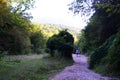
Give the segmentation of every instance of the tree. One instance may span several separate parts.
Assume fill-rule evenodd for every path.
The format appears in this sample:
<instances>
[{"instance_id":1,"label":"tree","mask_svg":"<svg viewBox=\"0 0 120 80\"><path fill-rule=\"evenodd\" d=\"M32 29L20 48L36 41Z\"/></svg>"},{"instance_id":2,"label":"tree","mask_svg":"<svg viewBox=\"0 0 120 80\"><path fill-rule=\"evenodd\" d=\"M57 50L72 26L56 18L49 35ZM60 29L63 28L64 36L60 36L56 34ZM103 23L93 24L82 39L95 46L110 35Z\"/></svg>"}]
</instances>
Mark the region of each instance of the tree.
<instances>
[{"instance_id":1,"label":"tree","mask_svg":"<svg viewBox=\"0 0 120 80\"><path fill-rule=\"evenodd\" d=\"M95 12L91 18L90 21L86 27L84 31L85 31L85 36L88 46L89 44L88 49L91 50L95 50L95 48L97 48L103 44L110 36L117 33L117 29L118 29L120 25L119 20L120 22L120 15L119 17L120 13L120 8L117 7L120 7L119 2L120 4L120 1L118 0L93 0L93 2L90 3L90 0L76 0L70 5L75 5L71 8L75 10L73 11L78 10L77 12L81 12L85 14L89 13L89 9L90 10L94 9L95 11ZM87 6L83 5L84 3L88 5ZM82 5L84 6L79 6ZM78 6L80 7L75 7ZM87 8L88 10L85 9ZM85 10L86 12L83 11ZM90 4L92 3L92 5Z\"/></svg>"},{"instance_id":2,"label":"tree","mask_svg":"<svg viewBox=\"0 0 120 80\"><path fill-rule=\"evenodd\" d=\"M54 56L54 51L57 50L60 52L62 57L72 58L70 57L72 57L71 54L73 50L73 46L74 40L73 36L68 32L66 31L68 30L62 30L64 31L60 31L58 35L54 35L48 39L46 46L47 44L47 48L51 49L50 50L51 55Z\"/></svg>"},{"instance_id":3,"label":"tree","mask_svg":"<svg viewBox=\"0 0 120 80\"><path fill-rule=\"evenodd\" d=\"M83 29L79 35L79 39L77 43L78 49L80 49L82 53L86 53L87 51L87 44L85 36L85 33Z\"/></svg>"},{"instance_id":4,"label":"tree","mask_svg":"<svg viewBox=\"0 0 120 80\"><path fill-rule=\"evenodd\" d=\"M1 7L0 14L0 51L8 51L10 55L11 54L26 54L30 52L31 52L31 44L29 36L29 30L31 27L32 26L30 20L26 17L24 17L24 14L15 13L13 12L11 7L9 6L9 2L10 1L2 0L0 2L0 9ZM27 7L31 8L28 6L27 6ZM15 6L14 9L16 8ZM21 3L22 5L22 2Z\"/></svg>"},{"instance_id":5,"label":"tree","mask_svg":"<svg viewBox=\"0 0 120 80\"><path fill-rule=\"evenodd\" d=\"M46 45L47 47L50 51L51 56L54 57L54 51L59 49L59 48L62 43L63 41L64 43L64 40L58 36L56 35L54 35L48 39Z\"/></svg>"},{"instance_id":6,"label":"tree","mask_svg":"<svg viewBox=\"0 0 120 80\"><path fill-rule=\"evenodd\" d=\"M6 8L6 2L8 1L4 0L1 0L0 3L0 13L4 11Z\"/></svg>"},{"instance_id":7,"label":"tree","mask_svg":"<svg viewBox=\"0 0 120 80\"><path fill-rule=\"evenodd\" d=\"M8 0L7 3L8 6L10 6L11 10L12 13L22 15L20 16L24 17L28 19L31 19L32 17L33 16L29 13L28 12L29 9L34 8L34 6L35 0Z\"/></svg>"},{"instance_id":8,"label":"tree","mask_svg":"<svg viewBox=\"0 0 120 80\"><path fill-rule=\"evenodd\" d=\"M34 52L38 54L41 53L41 48L42 50L45 46L45 43L46 41L44 36L41 30L39 28L39 30L31 32L30 37L31 42L33 51ZM34 28L36 27L35 25Z\"/></svg>"},{"instance_id":9,"label":"tree","mask_svg":"<svg viewBox=\"0 0 120 80\"><path fill-rule=\"evenodd\" d=\"M15 15L11 13L9 13L9 15L1 15L1 19L5 21L2 23L0 24L4 24L0 26L0 45L3 49L3 51L8 51L13 54L17 54L19 53L23 54L31 52L30 51L30 45L31 45L29 37L28 30L30 25L29 21L25 20L25 19L20 17L20 16ZM8 17L9 16L9 18L7 18L7 20L5 20L6 18L4 17ZM28 50L27 52L24 50ZM22 21L22 25L21 23ZM8 21L9 20L11 21Z\"/></svg>"},{"instance_id":10,"label":"tree","mask_svg":"<svg viewBox=\"0 0 120 80\"><path fill-rule=\"evenodd\" d=\"M69 57L71 58L71 54L73 51L74 38L73 37L69 32L68 33L66 29L65 31L61 31L58 35L65 40L61 45L59 49L59 50L62 54L62 56Z\"/></svg>"},{"instance_id":11,"label":"tree","mask_svg":"<svg viewBox=\"0 0 120 80\"><path fill-rule=\"evenodd\" d=\"M90 50L89 55L91 52L90 59L90 67L98 72L100 72L107 75L118 75L120 74L119 71L120 71L119 66L120 61L119 60L120 55L119 54L119 47L120 49L119 42L119 35L120 22L119 24L120 18L120 0L92 0L92 7L87 6L88 9L93 9L95 10L95 12L91 18L90 21L84 30L85 31L85 35L84 36L86 40L88 46L87 49ZM77 3L81 4L82 3L86 3L86 4L91 0L75 0L75 1L73 5ZM85 11L86 6L77 7L73 6L72 10L73 9L77 10L76 9L80 12L83 8ZM87 11L82 13L84 13L88 12L89 14L89 10L88 11L86 10ZM77 5L75 6L79 6L81 5ZM77 9L78 8L80 9Z\"/></svg>"},{"instance_id":12,"label":"tree","mask_svg":"<svg viewBox=\"0 0 120 80\"><path fill-rule=\"evenodd\" d=\"M69 10L73 11L75 13L82 13L82 15L83 15L87 14L93 10L97 11L95 10L102 8L106 9L106 12L110 12L110 14L113 13L119 13L119 9L120 5L119 6L120 1L118 0L74 0L70 5L69 3L70 8L69 6Z\"/></svg>"}]
</instances>

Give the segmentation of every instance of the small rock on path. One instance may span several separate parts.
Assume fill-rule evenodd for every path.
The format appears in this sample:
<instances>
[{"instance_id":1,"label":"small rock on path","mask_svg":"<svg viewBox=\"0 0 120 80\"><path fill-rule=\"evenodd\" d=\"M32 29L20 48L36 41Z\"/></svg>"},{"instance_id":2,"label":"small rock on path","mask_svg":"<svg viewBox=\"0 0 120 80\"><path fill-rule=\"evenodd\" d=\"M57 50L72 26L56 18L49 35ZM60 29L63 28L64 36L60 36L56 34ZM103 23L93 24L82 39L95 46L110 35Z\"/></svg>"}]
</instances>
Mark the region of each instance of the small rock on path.
<instances>
[{"instance_id":1,"label":"small rock on path","mask_svg":"<svg viewBox=\"0 0 120 80\"><path fill-rule=\"evenodd\" d=\"M75 63L71 66L66 67L63 71L53 77L52 77L47 80L120 80L120 79L115 78L113 79L114 78L105 77L101 76L101 75L96 73L89 69L88 68L87 57L83 55L79 55L78 57L74 54L72 55L74 62Z\"/></svg>"}]
</instances>

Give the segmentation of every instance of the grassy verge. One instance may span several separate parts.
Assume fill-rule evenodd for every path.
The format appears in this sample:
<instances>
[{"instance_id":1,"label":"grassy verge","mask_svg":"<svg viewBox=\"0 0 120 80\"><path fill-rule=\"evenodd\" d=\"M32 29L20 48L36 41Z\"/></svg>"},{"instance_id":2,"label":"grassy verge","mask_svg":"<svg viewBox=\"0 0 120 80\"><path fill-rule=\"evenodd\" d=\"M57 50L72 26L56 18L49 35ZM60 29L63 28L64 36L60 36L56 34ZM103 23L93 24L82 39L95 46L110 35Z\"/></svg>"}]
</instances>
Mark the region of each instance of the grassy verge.
<instances>
[{"instance_id":1,"label":"grassy verge","mask_svg":"<svg viewBox=\"0 0 120 80\"><path fill-rule=\"evenodd\" d=\"M9 61L8 62L5 58L1 61L0 62L0 80L47 80L49 77L54 75L60 71L65 67L72 64L73 61L72 60L68 60L48 57L43 57L42 55L38 55L36 59L36 56L34 59L33 56L30 60L30 58L28 59L14 60L16 59L12 60L12 59Z\"/></svg>"}]
</instances>

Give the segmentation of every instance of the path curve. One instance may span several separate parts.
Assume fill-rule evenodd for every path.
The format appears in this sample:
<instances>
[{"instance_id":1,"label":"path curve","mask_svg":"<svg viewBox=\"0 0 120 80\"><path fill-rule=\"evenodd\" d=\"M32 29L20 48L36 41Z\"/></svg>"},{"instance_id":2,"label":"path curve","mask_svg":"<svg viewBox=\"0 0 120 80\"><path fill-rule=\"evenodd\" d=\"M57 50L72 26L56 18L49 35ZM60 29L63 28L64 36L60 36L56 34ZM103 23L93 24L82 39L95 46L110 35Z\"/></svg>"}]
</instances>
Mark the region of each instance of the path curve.
<instances>
[{"instance_id":1,"label":"path curve","mask_svg":"<svg viewBox=\"0 0 120 80\"><path fill-rule=\"evenodd\" d=\"M83 55L79 55L78 57L74 54L72 55L74 62L75 63L71 66L66 67L63 71L53 77L48 79L49 80L120 80L120 79L114 79L116 78L112 79L114 78L105 77L101 76L101 75L96 73L89 69L88 68L87 57Z\"/></svg>"}]
</instances>

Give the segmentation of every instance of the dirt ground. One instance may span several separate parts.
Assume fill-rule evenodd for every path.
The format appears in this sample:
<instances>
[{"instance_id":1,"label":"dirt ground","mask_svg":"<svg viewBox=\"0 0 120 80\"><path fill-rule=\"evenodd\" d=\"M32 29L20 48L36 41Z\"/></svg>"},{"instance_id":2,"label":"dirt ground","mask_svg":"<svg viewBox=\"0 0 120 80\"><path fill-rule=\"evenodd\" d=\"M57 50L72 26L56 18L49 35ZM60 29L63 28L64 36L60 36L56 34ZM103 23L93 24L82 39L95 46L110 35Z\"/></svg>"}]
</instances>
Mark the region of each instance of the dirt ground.
<instances>
[{"instance_id":1,"label":"dirt ground","mask_svg":"<svg viewBox=\"0 0 120 80\"><path fill-rule=\"evenodd\" d=\"M55 76L48 79L49 80L120 80L120 79L107 77L101 76L101 75L96 73L89 69L88 68L87 57L83 55L76 56L75 54L72 55L74 62L72 66L65 67L65 69L59 73L55 75Z\"/></svg>"}]
</instances>

